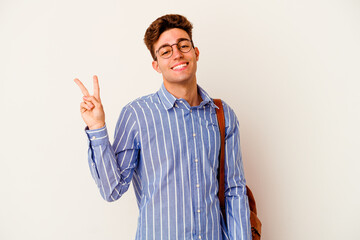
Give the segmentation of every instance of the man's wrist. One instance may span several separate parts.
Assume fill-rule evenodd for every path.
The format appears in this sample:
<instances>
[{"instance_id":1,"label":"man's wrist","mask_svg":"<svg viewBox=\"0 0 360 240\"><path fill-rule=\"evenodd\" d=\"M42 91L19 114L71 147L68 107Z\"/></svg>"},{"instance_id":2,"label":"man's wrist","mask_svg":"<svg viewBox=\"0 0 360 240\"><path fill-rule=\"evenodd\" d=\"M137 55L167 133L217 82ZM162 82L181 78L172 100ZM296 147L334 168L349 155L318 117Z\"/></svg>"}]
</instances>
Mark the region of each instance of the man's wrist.
<instances>
[{"instance_id":1,"label":"man's wrist","mask_svg":"<svg viewBox=\"0 0 360 240\"><path fill-rule=\"evenodd\" d=\"M105 123L98 123L100 124L95 124L91 126L88 126L88 129L91 130L103 128L105 125Z\"/></svg>"}]
</instances>

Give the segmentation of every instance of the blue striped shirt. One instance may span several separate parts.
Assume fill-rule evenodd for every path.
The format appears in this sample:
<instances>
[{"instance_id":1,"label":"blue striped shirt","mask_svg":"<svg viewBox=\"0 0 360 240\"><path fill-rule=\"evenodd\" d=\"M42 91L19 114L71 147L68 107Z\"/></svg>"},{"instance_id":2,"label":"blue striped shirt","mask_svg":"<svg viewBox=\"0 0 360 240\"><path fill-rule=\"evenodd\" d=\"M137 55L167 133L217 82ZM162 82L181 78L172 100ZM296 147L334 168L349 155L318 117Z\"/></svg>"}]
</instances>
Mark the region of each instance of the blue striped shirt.
<instances>
[{"instance_id":1,"label":"blue striped shirt","mask_svg":"<svg viewBox=\"0 0 360 240\"><path fill-rule=\"evenodd\" d=\"M244 173L240 147L239 124L234 111L223 101L226 123L225 164L225 189L227 226L225 226L219 205L217 173L219 161L220 137L215 110L217 107L209 96L199 85L198 91L202 99L201 105L192 107L183 99L177 99L162 85L159 91L153 94L142 97L126 105L121 112L115 130L114 143L110 144L106 126L100 129L86 131L89 138L89 165L92 174L103 198L108 201L113 201L121 197L127 190L132 180L139 209L138 224L136 238L140 240L149 239L169 240L174 239L205 239L209 240L234 239L251 239L251 229L249 217L249 207L246 193Z\"/></svg>"}]
</instances>

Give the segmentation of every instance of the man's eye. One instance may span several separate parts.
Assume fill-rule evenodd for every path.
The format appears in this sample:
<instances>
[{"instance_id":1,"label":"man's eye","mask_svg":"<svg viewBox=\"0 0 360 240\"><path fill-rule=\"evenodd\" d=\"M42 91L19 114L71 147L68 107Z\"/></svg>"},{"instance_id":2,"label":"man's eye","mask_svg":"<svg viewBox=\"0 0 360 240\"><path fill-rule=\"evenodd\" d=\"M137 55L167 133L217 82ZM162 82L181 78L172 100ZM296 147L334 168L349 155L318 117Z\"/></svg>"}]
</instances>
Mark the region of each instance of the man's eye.
<instances>
[{"instance_id":1,"label":"man's eye","mask_svg":"<svg viewBox=\"0 0 360 240\"><path fill-rule=\"evenodd\" d=\"M165 51L160 54L163 56L169 53L171 51Z\"/></svg>"},{"instance_id":2,"label":"man's eye","mask_svg":"<svg viewBox=\"0 0 360 240\"><path fill-rule=\"evenodd\" d=\"M188 43L183 43L179 45L179 49L182 51L187 52L191 47L192 46Z\"/></svg>"}]
</instances>

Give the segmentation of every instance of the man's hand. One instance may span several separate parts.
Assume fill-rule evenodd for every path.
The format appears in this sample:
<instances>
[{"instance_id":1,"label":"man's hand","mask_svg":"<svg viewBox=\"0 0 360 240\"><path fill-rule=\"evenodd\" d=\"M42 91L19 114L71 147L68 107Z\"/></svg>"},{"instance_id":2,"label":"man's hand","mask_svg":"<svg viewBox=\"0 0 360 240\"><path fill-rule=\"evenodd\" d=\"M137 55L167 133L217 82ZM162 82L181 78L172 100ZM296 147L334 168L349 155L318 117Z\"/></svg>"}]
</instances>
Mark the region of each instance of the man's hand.
<instances>
[{"instance_id":1,"label":"man's hand","mask_svg":"<svg viewBox=\"0 0 360 240\"><path fill-rule=\"evenodd\" d=\"M93 78L94 91L94 95L91 96L86 88L78 78L74 79L75 83L79 86L84 96L83 97L83 101L80 105L80 109L81 115L84 121L90 129L97 129L103 127L105 124L105 115L102 104L101 105L100 95L100 91L99 86L98 79L96 75L94 75Z\"/></svg>"}]
</instances>

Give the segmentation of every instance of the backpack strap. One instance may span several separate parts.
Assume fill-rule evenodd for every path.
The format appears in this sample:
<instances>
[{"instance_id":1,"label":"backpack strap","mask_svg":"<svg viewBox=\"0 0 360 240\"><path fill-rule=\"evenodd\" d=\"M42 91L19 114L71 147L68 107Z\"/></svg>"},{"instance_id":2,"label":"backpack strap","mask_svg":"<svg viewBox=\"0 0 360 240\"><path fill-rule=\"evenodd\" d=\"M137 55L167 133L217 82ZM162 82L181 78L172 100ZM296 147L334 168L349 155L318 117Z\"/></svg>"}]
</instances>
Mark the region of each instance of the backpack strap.
<instances>
[{"instance_id":1,"label":"backpack strap","mask_svg":"<svg viewBox=\"0 0 360 240\"><path fill-rule=\"evenodd\" d=\"M219 189L218 196L220 203L220 208L226 225L225 199L225 170L224 172L225 160L225 119L223 107L221 99L213 99L215 105L220 109L216 109L217 118L219 127L221 142L220 155L219 160L218 177Z\"/></svg>"}]
</instances>

